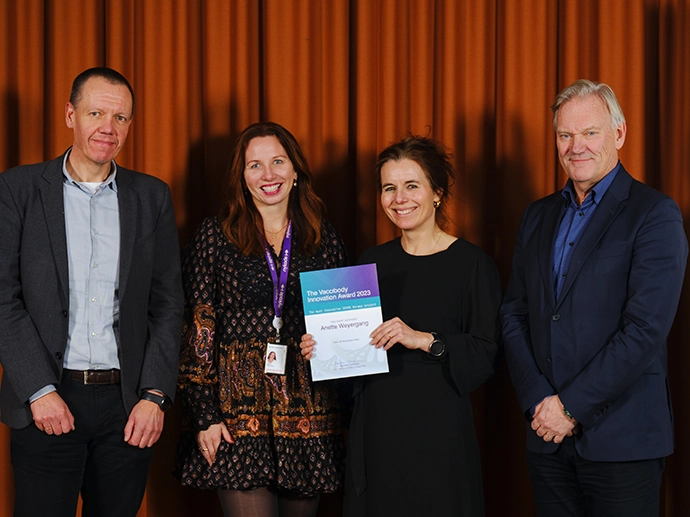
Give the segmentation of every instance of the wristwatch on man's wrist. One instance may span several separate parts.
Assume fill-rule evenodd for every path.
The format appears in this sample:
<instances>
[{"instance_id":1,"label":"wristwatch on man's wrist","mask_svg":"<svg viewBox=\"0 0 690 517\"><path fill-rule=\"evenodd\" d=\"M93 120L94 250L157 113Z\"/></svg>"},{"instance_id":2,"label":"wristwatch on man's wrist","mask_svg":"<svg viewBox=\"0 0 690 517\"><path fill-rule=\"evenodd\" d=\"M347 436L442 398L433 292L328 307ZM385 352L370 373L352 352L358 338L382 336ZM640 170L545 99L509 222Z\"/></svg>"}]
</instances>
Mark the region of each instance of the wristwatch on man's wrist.
<instances>
[{"instance_id":1,"label":"wristwatch on man's wrist","mask_svg":"<svg viewBox=\"0 0 690 517\"><path fill-rule=\"evenodd\" d=\"M565 405L562 405L562 409L565 416L571 419L574 419L574 416L566 409Z\"/></svg>"},{"instance_id":2,"label":"wristwatch on man's wrist","mask_svg":"<svg viewBox=\"0 0 690 517\"><path fill-rule=\"evenodd\" d=\"M440 357L445 353L446 349L446 345L439 336L435 332L431 332L432 336L433 336L433 340L430 344L427 351L429 355L436 358Z\"/></svg>"},{"instance_id":3,"label":"wristwatch on man's wrist","mask_svg":"<svg viewBox=\"0 0 690 517\"><path fill-rule=\"evenodd\" d=\"M150 391L144 390L141 395L140 399L150 401L156 403L163 412L164 412L171 408L172 404L171 399L164 394L160 395L156 393Z\"/></svg>"}]
</instances>

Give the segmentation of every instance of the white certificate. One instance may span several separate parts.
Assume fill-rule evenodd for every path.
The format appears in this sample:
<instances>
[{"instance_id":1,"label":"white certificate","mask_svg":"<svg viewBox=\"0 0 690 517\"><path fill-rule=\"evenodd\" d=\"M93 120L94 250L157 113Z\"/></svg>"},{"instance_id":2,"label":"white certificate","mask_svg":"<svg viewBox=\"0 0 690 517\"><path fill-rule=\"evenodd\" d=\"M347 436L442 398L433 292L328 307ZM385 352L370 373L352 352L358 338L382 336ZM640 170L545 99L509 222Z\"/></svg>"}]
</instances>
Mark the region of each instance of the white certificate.
<instances>
[{"instance_id":1,"label":"white certificate","mask_svg":"<svg viewBox=\"0 0 690 517\"><path fill-rule=\"evenodd\" d=\"M387 354L384 350L375 348L371 343L370 334L382 321L377 275L375 263L363 265L300 273L300 279L307 332L313 336L316 343L310 363L313 381L350 377L388 372Z\"/></svg>"}]
</instances>

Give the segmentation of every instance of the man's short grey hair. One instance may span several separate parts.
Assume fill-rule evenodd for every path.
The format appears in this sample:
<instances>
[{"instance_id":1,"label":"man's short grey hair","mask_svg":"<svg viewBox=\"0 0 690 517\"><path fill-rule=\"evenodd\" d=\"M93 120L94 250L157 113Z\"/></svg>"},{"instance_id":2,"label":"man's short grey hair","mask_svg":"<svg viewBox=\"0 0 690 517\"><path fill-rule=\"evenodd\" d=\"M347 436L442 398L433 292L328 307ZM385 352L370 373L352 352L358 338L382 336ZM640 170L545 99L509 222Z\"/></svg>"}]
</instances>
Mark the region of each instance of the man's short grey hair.
<instances>
[{"instance_id":1,"label":"man's short grey hair","mask_svg":"<svg viewBox=\"0 0 690 517\"><path fill-rule=\"evenodd\" d=\"M554 103L551 107L554 114L553 120L553 124L555 131L557 128L557 117L560 107L566 102L574 98L584 98L593 95L601 99L611 115L611 125L614 130L625 122L625 118L621 107L612 89L607 84L599 83L584 79L579 79L561 91L557 96Z\"/></svg>"}]
</instances>

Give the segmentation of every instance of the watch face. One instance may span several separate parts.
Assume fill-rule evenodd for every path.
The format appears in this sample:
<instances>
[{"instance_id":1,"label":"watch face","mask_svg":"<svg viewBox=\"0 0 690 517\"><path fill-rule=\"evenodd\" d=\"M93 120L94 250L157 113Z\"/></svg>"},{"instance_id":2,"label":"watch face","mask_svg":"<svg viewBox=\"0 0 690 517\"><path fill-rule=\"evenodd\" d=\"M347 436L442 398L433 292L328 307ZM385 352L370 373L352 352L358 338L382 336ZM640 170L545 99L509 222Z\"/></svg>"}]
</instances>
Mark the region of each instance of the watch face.
<instances>
[{"instance_id":1,"label":"watch face","mask_svg":"<svg viewBox=\"0 0 690 517\"><path fill-rule=\"evenodd\" d=\"M160 406L163 411L167 411L171 406L172 405L170 400L167 396L163 396L161 402L160 401Z\"/></svg>"},{"instance_id":2,"label":"watch face","mask_svg":"<svg viewBox=\"0 0 690 517\"><path fill-rule=\"evenodd\" d=\"M432 343L429 350L429 353L434 356L439 356L444 353L445 347L445 346L443 342L439 340L436 340L432 342Z\"/></svg>"},{"instance_id":3,"label":"watch face","mask_svg":"<svg viewBox=\"0 0 690 517\"><path fill-rule=\"evenodd\" d=\"M159 395L151 392L146 392L141 398L147 400L154 402L159 405L159 406L163 412L170 408L172 404L170 400L167 396L163 395Z\"/></svg>"}]
</instances>

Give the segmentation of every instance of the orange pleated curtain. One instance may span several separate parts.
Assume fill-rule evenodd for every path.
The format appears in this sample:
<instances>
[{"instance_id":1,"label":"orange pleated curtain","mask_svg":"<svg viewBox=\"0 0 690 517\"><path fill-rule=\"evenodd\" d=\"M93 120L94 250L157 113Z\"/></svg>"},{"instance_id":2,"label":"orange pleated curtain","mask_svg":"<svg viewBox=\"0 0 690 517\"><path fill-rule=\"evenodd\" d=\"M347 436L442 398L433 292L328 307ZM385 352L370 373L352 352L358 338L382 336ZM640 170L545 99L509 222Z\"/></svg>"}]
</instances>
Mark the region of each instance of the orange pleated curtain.
<instances>
[{"instance_id":1,"label":"orange pleated curtain","mask_svg":"<svg viewBox=\"0 0 690 517\"><path fill-rule=\"evenodd\" d=\"M137 97L133 128L118 162L166 180L172 188L181 240L185 240L204 217L216 213L221 183L233 140L247 124L270 119L288 127L303 145L331 219L346 241L353 261L366 247L389 240L397 233L380 210L373 168L378 151L408 133L434 136L452 149L458 178L452 190L450 231L482 246L496 261L507 283L514 238L520 215L528 203L561 187L565 179L557 164L549 106L559 89L580 77L606 82L617 92L629 124L621 159L634 176L674 197L686 218L690 213L690 28L690 0L1 0L0 9L0 170L56 157L71 144L71 133L64 125L64 109L72 79L85 68L106 65L121 71L133 84ZM524 461L524 425L505 366L472 397L482 452L488 517L534 515L532 497ZM686 288L669 342L670 372L678 440L675 454L667 462L662 496L664 517L686 515L690 502L690 446L684 438L690 425L690 376L684 375L689 363L690 293ZM165 432L156 450L140 517L221 516L214 493L182 489L170 475L181 411L177 405L167 416ZM0 425L0 516L11 515L13 490L8 428ZM340 516L338 495L324 498L320 516Z\"/></svg>"}]
</instances>

